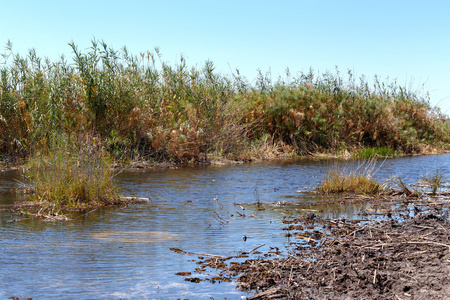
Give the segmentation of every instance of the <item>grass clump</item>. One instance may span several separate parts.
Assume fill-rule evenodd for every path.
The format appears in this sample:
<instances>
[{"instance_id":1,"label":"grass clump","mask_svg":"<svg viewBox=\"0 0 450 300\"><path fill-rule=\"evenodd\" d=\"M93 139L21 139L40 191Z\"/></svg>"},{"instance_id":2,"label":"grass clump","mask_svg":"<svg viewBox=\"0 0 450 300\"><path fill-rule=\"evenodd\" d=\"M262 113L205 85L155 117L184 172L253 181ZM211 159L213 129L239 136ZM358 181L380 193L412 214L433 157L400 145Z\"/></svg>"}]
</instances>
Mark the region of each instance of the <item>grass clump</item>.
<instances>
[{"instance_id":1,"label":"grass clump","mask_svg":"<svg viewBox=\"0 0 450 300\"><path fill-rule=\"evenodd\" d=\"M33 192L32 199L37 202L48 203L57 208L79 208L104 206L119 203L120 199L119 190L113 180L113 173L106 159L94 145L83 145L83 147L69 147L65 146L59 147L55 146L50 153L43 155L38 155L30 161L31 168L29 172L29 177L33 187Z\"/></svg>"},{"instance_id":2,"label":"grass clump","mask_svg":"<svg viewBox=\"0 0 450 300\"><path fill-rule=\"evenodd\" d=\"M325 194L342 193L349 193L375 195L386 189L384 185L373 178L373 173L374 161L371 159L364 170L351 170L339 169L335 167L328 171L319 186L318 191Z\"/></svg>"},{"instance_id":3,"label":"grass clump","mask_svg":"<svg viewBox=\"0 0 450 300\"><path fill-rule=\"evenodd\" d=\"M319 186L318 190L322 193L328 194L335 193L349 193L366 194L373 195L379 193L383 189L383 185L375 180L371 177L365 174L359 174L351 172L347 173L341 170L334 169L329 171L322 182Z\"/></svg>"}]
</instances>

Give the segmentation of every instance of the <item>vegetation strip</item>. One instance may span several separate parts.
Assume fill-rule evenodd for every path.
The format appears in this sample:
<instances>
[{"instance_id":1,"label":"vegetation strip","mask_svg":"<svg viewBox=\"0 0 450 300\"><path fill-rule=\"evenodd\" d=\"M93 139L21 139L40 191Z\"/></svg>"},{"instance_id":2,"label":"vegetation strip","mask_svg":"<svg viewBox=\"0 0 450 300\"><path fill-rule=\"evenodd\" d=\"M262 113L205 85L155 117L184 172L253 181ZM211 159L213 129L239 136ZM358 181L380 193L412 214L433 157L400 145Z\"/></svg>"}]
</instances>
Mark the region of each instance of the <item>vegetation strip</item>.
<instances>
[{"instance_id":1,"label":"vegetation strip","mask_svg":"<svg viewBox=\"0 0 450 300\"><path fill-rule=\"evenodd\" d=\"M450 131L446 116L430 105L427 93L408 90L394 82L383 82L376 76L372 84L363 76L357 80L350 71L344 77L340 72L317 74L312 70L294 75L287 70L286 75L274 81L270 73L259 73L255 82L251 83L237 71L225 76L216 72L213 63L208 61L201 67L189 67L183 56L173 67L163 60L159 48L133 55L124 48L118 52L102 41L93 40L91 48L84 53L73 43L69 43L74 55L68 60L53 61L39 57L34 49L25 56L15 53L10 42L1 60L0 77L0 160L5 165L53 152L55 143L70 145L82 139L87 147L100 147L113 161L125 165L140 160L143 166L164 162L179 164L188 163L208 164L212 159L247 160L323 153L364 157L424 153L430 153L437 149L449 149Z\"/></svg>"}]
</instances>

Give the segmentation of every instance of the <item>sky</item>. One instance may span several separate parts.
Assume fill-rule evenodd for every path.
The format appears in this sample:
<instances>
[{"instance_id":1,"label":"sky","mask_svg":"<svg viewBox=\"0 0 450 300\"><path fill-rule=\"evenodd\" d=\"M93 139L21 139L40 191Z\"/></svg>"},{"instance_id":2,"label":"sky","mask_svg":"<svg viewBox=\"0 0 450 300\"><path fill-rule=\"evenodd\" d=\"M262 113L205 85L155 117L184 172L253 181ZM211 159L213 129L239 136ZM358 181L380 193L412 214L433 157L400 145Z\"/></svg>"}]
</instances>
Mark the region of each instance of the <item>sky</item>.
<instances>
[{"instance_id":1,"label":"sky","mask_svg":"<svg viewBox=\"0 0 450 300\"><path fill-rule=\"evenodd\" d=\"M384 81L395 81L413 91L429 92L431 105L440 107L442 112L450 114L450 1L380 0L350 1L346 0L310 1L264 0L192 1L84 0L70 1L0 0L0 52L5 53L3 45L10 39L15 53L26 55L29 49L34 48L39 56L57 60L63 53L70 61L73 56L68 43L72 41L82 50L88 49L93 38L104 41L116 50L125 46L134 55L159 47L164 61L172 65L177 64L183 55L188 65L202 67L206 60L213 61L217 71L225 76L238 69L250 82L254 82L260 69L264 74L270 70L274 81L280 76L284 76L287 67L294 76L299 72L308 72L311 67L318 74L335 71L336 66L345 75L349 69L358 77L363 75L370 79L377 75Z\"/></svg>"}]
</instances>

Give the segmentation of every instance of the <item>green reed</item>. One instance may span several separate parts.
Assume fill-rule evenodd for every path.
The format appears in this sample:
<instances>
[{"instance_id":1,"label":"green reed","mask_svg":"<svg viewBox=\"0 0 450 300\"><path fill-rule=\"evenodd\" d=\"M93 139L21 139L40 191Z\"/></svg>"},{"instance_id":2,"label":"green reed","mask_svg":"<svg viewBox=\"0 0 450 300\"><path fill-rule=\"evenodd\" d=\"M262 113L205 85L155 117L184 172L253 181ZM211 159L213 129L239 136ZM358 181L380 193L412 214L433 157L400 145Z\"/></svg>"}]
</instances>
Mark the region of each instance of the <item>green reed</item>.
<instances>
[{"instance_id":1,"label":"green reed","mask_svg":"<svg viewBox=\"0 0 450 300\"><path fill-rule=\"evenodd\" d=\"M27 158L37 152L48 153L53 142L61 136L76 137L88 133L96 137L101 147L117 160L141 159L182 163L190 161L199 162L210 156L246 159L279 155L308 154L319 152L337 152L343 149L352 151L365 148L375 148L404 153L420 153L431 147L449 148L450 128L444 124L445 116L430 106L427 95L411 92L394 82L382 83L376 78L372 87L363 76L357 81L349 71L346 80L339 72L316 75L313 70L293 76L287 69L285 78L273 81L270 73L259 72L256 82L253 86L237 70L228 76L216 72L214 64L208 60L202 67L189 67L183 56L174 66L164 62L159 48L136 55L130 54L126 48L115 50L102 41L93 40L90 48L82 52L74 43L69 43L74 55L70 60L63 57L58 61L40 58L33 49L25 56L14 53L10 42L4 54L0 72L0 151L2 159Z\"/></svg>"}]
</instances>

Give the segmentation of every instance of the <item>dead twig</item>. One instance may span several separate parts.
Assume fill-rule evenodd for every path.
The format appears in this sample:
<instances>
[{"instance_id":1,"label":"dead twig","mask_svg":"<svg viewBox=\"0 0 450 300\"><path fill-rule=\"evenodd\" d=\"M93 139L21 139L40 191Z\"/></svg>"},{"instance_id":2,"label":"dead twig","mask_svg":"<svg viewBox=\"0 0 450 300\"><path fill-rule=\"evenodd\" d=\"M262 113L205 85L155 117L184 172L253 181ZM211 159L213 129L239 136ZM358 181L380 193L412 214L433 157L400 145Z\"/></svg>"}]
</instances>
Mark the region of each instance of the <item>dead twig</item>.
<instances>
[{"instance_id":1,"label":"dead twig","mask_svg":"<svg viewBox=\"0 0 450 300\"><path fill-rule=\"evenodd\" d=\"M245 252L240 253L242 254L249 254L253 252L261 247L265 245L265 244L265 243L258 246L253 248L249 251Z\"/></svg>"},{"instance_id":2,"label":"dead twig","mask_svg":"<svg viewBox=\"0 0 450 300\"><path fill-rule=\"evenodd\" d=\"M212 214L215 219L219 222L223 224L225 224L230 223L228 222L230 221L223 219L215 210Z\"/></svg>"}]
</instances>

